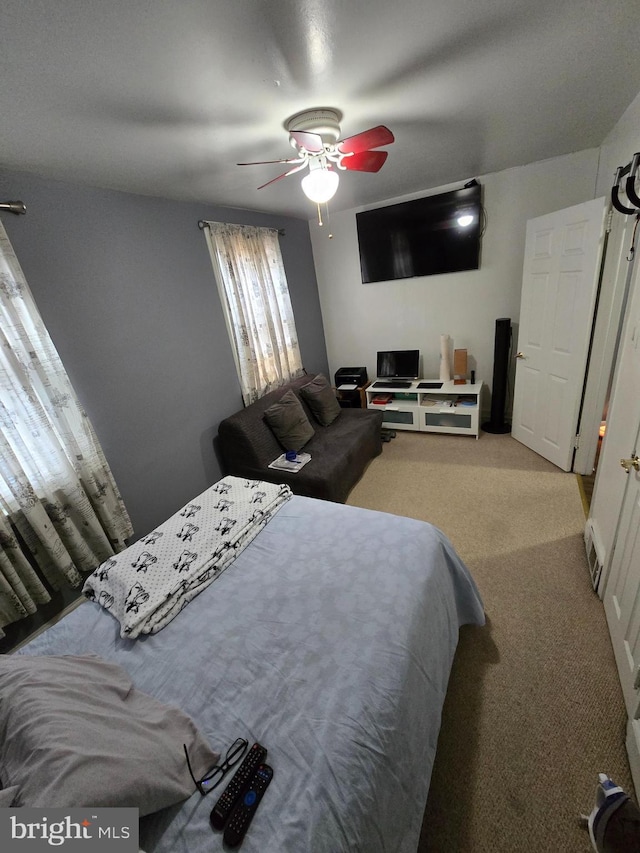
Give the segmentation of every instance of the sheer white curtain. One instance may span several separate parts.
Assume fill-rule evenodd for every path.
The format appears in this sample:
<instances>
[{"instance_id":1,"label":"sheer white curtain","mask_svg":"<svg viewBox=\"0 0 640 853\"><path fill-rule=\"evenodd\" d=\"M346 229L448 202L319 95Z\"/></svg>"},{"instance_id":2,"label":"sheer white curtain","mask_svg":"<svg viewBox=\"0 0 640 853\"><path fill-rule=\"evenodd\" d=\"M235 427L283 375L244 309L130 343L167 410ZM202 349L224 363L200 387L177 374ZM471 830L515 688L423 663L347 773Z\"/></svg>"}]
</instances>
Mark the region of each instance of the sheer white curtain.
<instances>
[{"instance_id":1,"label":"sheer white curtain","mask_svg":"<svg viewBox=\"0 0 640 853\"><path fill-rule=\"evenodd\" d=\"M244 404L248 405L271 390L304 373L287 282L276 231L271 229L214 222L209 222L204 230L209 248L227 325L233 348Z\"/></svg>"},{"instance_id":2,"label":"sheer white curtain","mask_svg":"<svg viewBox=\"0 0 640 853\"><path fill-rule=\"evenodd\" d=\"M45 327L2 223L0 227L0 637L3 627L36 611L37 606L51 600L42 576L55 591L64 583L79 587L83 579L81 573L93 570L98 564L125 546L125 539L132 535L130 520L89 419L78 400L53 343Z\"/></svg>"}]
</instances>

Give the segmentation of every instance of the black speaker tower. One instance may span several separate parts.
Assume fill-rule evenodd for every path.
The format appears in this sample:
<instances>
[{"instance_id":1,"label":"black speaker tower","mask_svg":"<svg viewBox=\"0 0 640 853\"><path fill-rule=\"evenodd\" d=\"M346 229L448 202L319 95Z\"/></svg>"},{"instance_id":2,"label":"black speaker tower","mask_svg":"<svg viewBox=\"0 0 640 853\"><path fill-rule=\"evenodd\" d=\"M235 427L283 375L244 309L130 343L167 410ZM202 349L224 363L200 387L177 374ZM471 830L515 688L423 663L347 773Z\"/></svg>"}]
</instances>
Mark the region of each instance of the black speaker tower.
<instances>
[{"instance_id":1,"label":"black speaker tower","mask_svg":"<svg viewBox=\"0 0 640 853\"><path fill-rule=\"evenodd\" d=\"M511 432L511 425L505 422L505 410L507 390L509 361L509 353L511 341L511 318L500 318L496 320L495 333L494 360L491 409L490 421L482 424L482 430L494 434L505 434Z\"/></svg>"}]
</instances>

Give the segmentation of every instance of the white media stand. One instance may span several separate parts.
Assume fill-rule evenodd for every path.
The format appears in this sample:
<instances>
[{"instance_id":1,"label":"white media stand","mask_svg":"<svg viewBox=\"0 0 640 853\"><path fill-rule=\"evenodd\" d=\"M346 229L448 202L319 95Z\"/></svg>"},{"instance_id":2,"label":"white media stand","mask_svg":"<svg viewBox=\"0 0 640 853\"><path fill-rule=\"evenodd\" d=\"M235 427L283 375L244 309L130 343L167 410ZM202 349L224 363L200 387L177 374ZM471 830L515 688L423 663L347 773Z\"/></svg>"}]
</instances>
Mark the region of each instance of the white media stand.
<instances>
[{"instance_id":1,"label":"white media stand","mask_svg":"<svg viewBox=\"0 0 640 853\"><path fill-rule=\"evenodd\" d=\"M384 380L377 379L366 388L367 408L383 411L383 427L394 429L458 434L479 436L482 381L477 381L473 384L456 384L451 380L442 383L441 387L420 388L421 383L440 384L438 380L418 380L411 382L409 387L400 388L378 384ZM392 394L392 398L388 403L382 404L373 402L376 395ZM469 405L455 404L462 398L467 398Z\"/></svg>"}]
</instances>

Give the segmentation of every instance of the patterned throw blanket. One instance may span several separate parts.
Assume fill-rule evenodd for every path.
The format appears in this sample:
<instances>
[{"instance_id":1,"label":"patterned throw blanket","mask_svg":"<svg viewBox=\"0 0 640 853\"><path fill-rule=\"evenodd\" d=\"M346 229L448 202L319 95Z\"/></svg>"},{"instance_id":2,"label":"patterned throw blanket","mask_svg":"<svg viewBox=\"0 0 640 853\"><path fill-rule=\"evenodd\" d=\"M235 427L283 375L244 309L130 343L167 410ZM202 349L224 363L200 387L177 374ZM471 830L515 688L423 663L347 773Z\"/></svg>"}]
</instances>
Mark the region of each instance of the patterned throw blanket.
<instances>
[{"instance_id":1,"label":"patterned throw blanket","mask_svg":"<svg viewBox=\"0 0 640 853\"><path fill-rule=\"evenodd\" d=\"M122 638L135 638L142 634L155 634L164 627L197 595L219 576L264 527L292 494L288 486L227 476L184 507L155 530L119 554L103 562L84 583L83 592L86 597L99 603L120 621Z\"/></svg>"}]
</instances>

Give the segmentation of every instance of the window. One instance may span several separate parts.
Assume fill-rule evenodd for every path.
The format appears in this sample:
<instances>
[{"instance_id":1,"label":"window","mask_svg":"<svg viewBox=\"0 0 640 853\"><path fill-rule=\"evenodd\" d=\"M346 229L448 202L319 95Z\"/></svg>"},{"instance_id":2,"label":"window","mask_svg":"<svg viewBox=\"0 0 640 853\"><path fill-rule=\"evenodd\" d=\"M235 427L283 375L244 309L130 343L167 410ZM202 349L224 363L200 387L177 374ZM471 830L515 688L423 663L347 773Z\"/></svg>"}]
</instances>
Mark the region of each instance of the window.
<instances>
[{"instance_id":1,"label":"window","mask_svg":"<svg viewBox=\"0 0 640 853\"><path fill-rule=\"evenodd\" d=\"M82 572L92 571L97 565L124 547L132 531L129 518L92 426L77 397L43 321L8 238L0 222L0 638L3 627L29 615L51 598L42 578L56 591L65 582L77 588L82 582Z\"/></svg>"},{"instance_id":2,"label":"window","mask_svg":"<svg viewBox=\"0 0 640 853\"><path fill-rule=\"evenodd\" d=\"M268 392L303 374L303 369L289 292L276 230L266 228L209 222L205 231L229 334L231 340L244 403L248 405Z\"/></svg>"}]
</instances>

